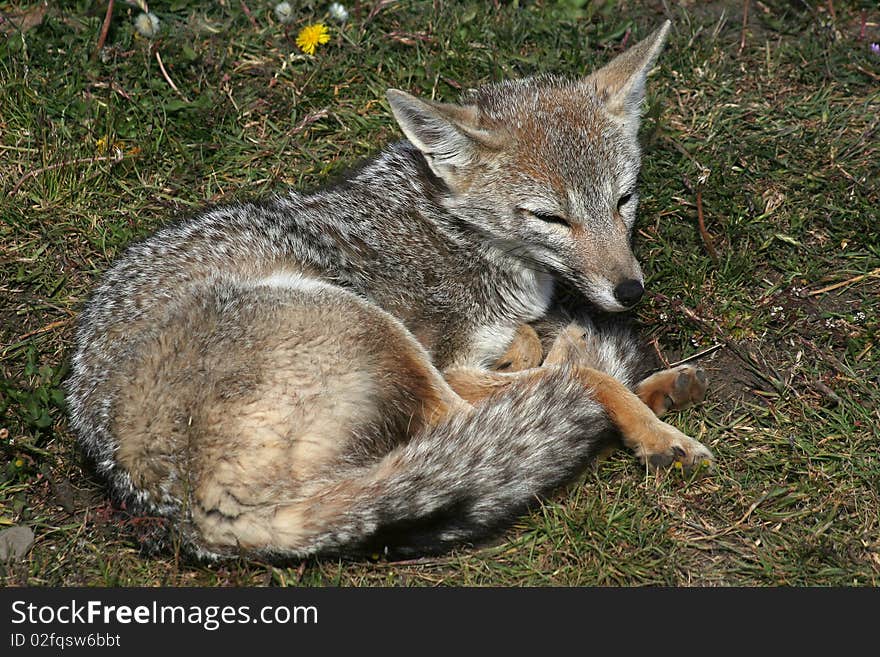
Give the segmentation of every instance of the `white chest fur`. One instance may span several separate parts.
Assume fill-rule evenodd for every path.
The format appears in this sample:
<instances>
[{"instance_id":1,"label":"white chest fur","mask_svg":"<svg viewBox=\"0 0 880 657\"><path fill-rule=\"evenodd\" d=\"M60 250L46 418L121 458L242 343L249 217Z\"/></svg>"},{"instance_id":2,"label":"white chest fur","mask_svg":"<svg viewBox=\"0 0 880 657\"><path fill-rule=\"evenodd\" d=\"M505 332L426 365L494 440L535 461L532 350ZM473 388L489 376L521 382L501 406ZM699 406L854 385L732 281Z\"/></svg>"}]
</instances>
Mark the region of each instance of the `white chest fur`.
<instances>
[{"instance_id":1,"label":"white chest fur","mask_svg":"<svg viewBox=\"0 0 880 657\"><path fill-rule=\"evenodd\" d=\"M508 288L501 291L504 301L500 310L490 321L475 330L470 340L470 348L463 364L479 367L488 367L500 357L510 344L517 328L521 325L535 320L543 316L547 311L552 299L554 287L554 279L548 274L523 269Z\"/></svg>"}]
</instances>

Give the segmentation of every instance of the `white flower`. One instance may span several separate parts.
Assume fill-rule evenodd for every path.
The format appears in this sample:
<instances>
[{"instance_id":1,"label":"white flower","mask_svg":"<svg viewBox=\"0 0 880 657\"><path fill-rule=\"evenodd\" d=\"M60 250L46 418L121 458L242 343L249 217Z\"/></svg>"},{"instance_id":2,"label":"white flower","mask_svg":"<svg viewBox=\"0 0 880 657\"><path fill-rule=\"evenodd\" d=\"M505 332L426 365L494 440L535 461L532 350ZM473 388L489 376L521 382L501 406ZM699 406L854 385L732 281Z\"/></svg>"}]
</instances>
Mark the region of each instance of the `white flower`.
<instances>
[{"instance_id":1,"label":"white flower","mask_svg":"<svg viewBox=\"0 0 880 657\"><path fill-rule=\"evenodd\" d=\"M151 12L142 12L134 19L134 25L137 31L145 38L153 38L159 33L160 22L157 16Z\"/></svg>"},{"instance_id":2,"label":"white flower","mask_svg":"<svg viewBox=\"0 0 880 657\"><path fill-rule=\"evenodd\" d=\"M283 24L291 24L295 19L293 9L290 3L285 1L277 4L274 9L275 17Z\"/></svg>"},{"instance_id":3,"label":"white flower","mask_svg":"<svg viewBox=\"0 0 880 657\"><path fill-rule=\"evenodd\" d=\"M329 8L329 12L332 18L337 21L341 23L345 22L348 18L349 14L347 10L341 3L337 2L332 2Z\"/></svg>"}]
</instances>

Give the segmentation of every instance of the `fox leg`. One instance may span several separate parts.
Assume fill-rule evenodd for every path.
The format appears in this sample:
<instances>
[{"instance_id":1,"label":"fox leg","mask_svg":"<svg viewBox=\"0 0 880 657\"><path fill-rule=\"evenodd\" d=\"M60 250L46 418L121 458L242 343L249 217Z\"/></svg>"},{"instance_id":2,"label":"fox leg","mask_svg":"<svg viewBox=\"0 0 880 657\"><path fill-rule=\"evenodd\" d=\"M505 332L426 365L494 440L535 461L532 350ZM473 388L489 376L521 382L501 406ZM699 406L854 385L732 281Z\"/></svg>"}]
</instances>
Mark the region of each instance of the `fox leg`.
<instances>
[{"instance_id":1,"label":"fox leg","mask_svg":"<svg viewBox=\"0 0 880 657\"><path fill-rule=\"evenodd\" d=\"M605 409L613 423L620 429L622 441L642 462L653 468L665 467L678 462L686 471L701 465L710 465L714 458L710 450L699 442L687 436L674 427L658 419L652 410L634 393L612 376L591 368L577 368L576 375L591 391L593 396Z\"/></svg>"},{"instance_id":2,"label":"fox leg","mask_svg":"<svg viewBox=\"0 0 880 657\"><path fill-rule=\"evenodd\" d=\"M613 374L624 383L630 384L628 373L633 369L626 361L635 352L631 345L625 345L623 336L605 335L577 324L571 324L560 332L550 349L544 364L579 363ZM645 378L632 387L639 398L659 416L671 410L680 410L704 400L708 382L704 369L686 365L677 367L660 371Z\"/></svg>"},{"instance_id":3,"label":"fox leg","mask_svg":"<svg viewBox=\"0 0 880 657\"><path fill-rule=\"evenodd\" d=\"M674 427L660 420L641 399L613 376L589 367L573 366L573 374L590 392L592 398L602 406L613 424L619 429L622 442L644 463L653 469L669 466L678 462L687 471L697 466L711 464L713 457L711 451L699 442L687 436ZM556 366L509 374L462 368L449 369L445 374L446 381L456 393L471 404L476 404L493 395L504 390L507 386L524 378L538 379L543 371L555 370Z\"/></svg>"},{"instance_id":4,"label":"fox leg","mask_svg":"<svg viewBox=\"0 0 880 657\"><path fill-rule=\"evenodd\" d=\"M590 375L591 385L605 393L596 393L604 398L603 404L614 422L621 430L623 443L643 461L654 467L680 462L686 469L713 459L711 452L700 443L686 436L669 425L658 420L653 431L640 430L639 426L652 426L644 414L649 408L655 418L670 410L679 410L702 400L706 392L707 378L703 370L689 366L683 366L655 373L632 387L629 374L635 369L632 360L638 352L625 333L604 333L573 323L561 331L548 352L545 365L567 363L583 363L589 365L594 374Z\"/></svg>"},{"instance_id":5,"label":"fox leg","mask_svg":"<svg viewBox=\"0 0 880 657\"><path fill-rule=\"evenodd\" d=\"M527 371L511 373L490 371L474 368L456 367L444 371L444 378L451 389L468 404L475 405L497 392L503 391L509 385L524 378ZM541 369L533 369L528 373L533 376L540 376Z\"/></svg>"},{"instance_id":6,"label":"fox leg","mask_svg":"<svg viewBox=\"0 0 880 657\"><path fill-rule=\"evenodd\" d=\"M713 457L709 449L656 417L671 408L680 408L700 399L705 392L706 376L693 368L678 368L653 375L640 384L635 393L626 386L625 374L629 370L625 345L615 345L609 340L603 341L599 334L574 323L559 333L543 364L549 368L567 364L573 367L574 374L588 389L605 410L614 425L620 430L622 443L651 468L665 467L678 462L685 470L712 461ZM443 373L447 382L457 394L470 403L475 404L499 391L527 373L503 373L464 368L454 368ZM530 371L529 376L535 376L542 368Z\"/></svg>"}]
</instances>

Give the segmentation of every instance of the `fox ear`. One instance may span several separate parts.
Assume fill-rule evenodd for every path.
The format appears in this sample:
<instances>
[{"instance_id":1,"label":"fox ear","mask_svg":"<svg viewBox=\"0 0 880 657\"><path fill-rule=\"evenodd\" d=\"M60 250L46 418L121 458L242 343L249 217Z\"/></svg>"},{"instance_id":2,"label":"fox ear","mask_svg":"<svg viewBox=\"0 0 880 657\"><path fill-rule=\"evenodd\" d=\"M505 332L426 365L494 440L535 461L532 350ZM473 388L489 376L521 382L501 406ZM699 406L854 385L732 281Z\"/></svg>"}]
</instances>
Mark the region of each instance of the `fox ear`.
<instances>
[{"instance_id":1,"label":"fox ear","mask_svg":"<svg viewBox=\"0 0 880 657\"><path fill-rule=\"evenodd\" d=\"M386 94L394 115L402 131L412 144L422 152L435 174L449 184L455 185L463 169L477 162L481 147L490 147L493 141L491 133L480 129L478 125L479 111L476 106L448 104L421 100L400 90L389 89Z\"/></svg>"},{"instance_id":2,"label":"fox ear","mask_svg":"<svg viewBox=\"0 0 880 657\"><path fill-rule=\"evenodd\" d=\"M645 94L645 81L648 73L654 65L664 45L671 24L668 19L650 35L586 78L586 82L594 87L601 98L605 101L608 112L622 120L628 128L634 132L638 131L640 106Z\"/></svg>"}]
</instances>

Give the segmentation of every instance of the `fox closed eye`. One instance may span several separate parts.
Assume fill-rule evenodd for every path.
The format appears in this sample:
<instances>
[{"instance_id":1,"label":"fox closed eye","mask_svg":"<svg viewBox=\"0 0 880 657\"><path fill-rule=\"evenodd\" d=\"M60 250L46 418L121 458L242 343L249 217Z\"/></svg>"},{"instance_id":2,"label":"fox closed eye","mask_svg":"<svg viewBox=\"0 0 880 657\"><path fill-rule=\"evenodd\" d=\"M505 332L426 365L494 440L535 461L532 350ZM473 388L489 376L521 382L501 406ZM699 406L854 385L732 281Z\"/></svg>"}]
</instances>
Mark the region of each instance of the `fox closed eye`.
<instances>
[{"instance_id":1,"label":"fox closed eye","mask_svg":"<svg viewBox=\"0 0 880 657\"><path fill-rule=\"evenodd\" d=\"M529 210L522 210L526 213L543 222L558 225L567 228L571 228L571 224L564 218L555 214Z\"/></svg>"}]
</instances>

